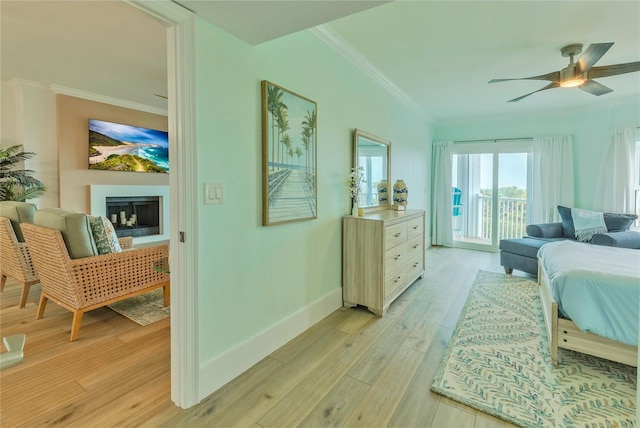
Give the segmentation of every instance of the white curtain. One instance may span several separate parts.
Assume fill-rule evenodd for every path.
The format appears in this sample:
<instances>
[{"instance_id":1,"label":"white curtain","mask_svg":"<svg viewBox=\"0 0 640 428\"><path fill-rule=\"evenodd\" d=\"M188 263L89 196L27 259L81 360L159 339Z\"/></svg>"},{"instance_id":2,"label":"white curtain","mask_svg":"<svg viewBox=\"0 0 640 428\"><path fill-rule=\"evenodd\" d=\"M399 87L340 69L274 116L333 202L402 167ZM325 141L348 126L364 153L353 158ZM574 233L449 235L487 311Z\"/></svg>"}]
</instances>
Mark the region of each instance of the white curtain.
<instances>
[{"instance_id":1,"label":"white curtain","mask_svg":"<svg viewBox=\"0 0 640 428\"><path fill-rule=\"evenodd\" d=\"M432 202L432 244L449 246L453 244L452 217L452 149L453 141L435 141L433 145L432 153L433 157Z\"/></svg>"},{"instance_id":2,"label":"white curtain","mask_svg":"<svg viewBox=\"0 0 640 428\"><path fill-rule=\"evenodd\" d=\"M534 138L533 145L533 161L531 203L531 217L528 223L533 224L560 221L557 206L562 205L573 208L574 200L574 174L572 140L572 136L546 136Z\"/></svg>"},{"instance_id":3,"label":"white curtain","mask_svg":"<svg viewBox=\"0 0 640 428\"><path fill-rule=\"evenodd\" d=\"M633 213L635 208L635 184L639 178L634 167L637 148L637 131L631 127L611 130L607 151L601 169L594 196L593 206L595 210L622 213Z\"/></svg>"}]
</instances>

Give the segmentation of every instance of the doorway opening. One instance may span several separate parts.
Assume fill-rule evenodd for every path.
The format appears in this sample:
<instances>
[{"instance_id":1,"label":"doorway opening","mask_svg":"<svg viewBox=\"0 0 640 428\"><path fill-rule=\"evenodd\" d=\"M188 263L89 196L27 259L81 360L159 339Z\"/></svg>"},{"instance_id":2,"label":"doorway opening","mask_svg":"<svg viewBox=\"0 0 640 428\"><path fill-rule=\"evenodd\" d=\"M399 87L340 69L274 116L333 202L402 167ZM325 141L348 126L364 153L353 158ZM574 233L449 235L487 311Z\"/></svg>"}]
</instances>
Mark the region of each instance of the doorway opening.
<instances>
[{"instance_id":1,"label":"doorway opening","mask_svg":"<svg viewBox=\"0 0 640 428\"><path fill-rule=\"evenodd\" d=\"M453 246L491 251L497 251L500 239L520 238L525 235L528 214L528 198L531 180L532 151L529 143L505 141L479 144L455 144L452 162L452 214Z\"/></svg>"}]
</instances>

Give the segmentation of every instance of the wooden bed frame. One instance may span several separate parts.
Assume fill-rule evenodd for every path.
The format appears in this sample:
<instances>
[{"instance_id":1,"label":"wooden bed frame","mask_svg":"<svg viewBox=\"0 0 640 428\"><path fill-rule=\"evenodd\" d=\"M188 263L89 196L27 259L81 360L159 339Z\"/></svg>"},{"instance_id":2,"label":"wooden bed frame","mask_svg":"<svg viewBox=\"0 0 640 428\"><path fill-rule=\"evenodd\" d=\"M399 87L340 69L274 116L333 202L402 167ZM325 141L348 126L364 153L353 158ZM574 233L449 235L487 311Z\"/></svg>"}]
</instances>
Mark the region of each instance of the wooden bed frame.
<instances>
[{"instance_id":1,"label":"wooden bed frame","mask_svg":"<svg viewBox=\"0 0 640 428\"><path fill-rule=\"evenodd\" d=\"M551 294L549 286L549 277L545 270L538 261L538 283L547 334L549 341L553 365L558 366L558 348L564 348L637 367L638 357L638 348L593 334L583 332L570 320L558 317L558 306Z\"/></svg>"}]
</instances>

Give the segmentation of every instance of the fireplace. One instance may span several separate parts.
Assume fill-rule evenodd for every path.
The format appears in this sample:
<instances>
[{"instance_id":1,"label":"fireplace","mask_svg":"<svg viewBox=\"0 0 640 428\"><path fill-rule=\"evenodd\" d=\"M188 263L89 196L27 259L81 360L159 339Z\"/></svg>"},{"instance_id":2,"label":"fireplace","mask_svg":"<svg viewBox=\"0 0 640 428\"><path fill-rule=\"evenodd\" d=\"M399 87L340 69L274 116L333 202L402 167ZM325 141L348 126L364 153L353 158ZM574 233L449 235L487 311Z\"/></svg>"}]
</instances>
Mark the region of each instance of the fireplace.
<instances>
[{"instance_id":1,"label":"fireplace","mask_svg":"<svg viewBox=\"0 0 640 428\"><path fill-rule=\"evenodd\" d=\"M140 196L112 197L108 196L106 199L106 216L113 223L117 237L136 237L159 234L160 226L160 196Z\"/></svg>"},{"instance_id":2,"label":"fireplace","mask_svg":"<svg viewBox=\"0 0 640 428\"><path fill-rule=\"evenodd\" d=\"M169 186L161 185L89 185L91 203L90 208L91 215L98 216L104 216L111 220L115 220L114 225L118 236L133 236L134 245L168 241L170 229L169 222ZM135 213L135 220L131 226L127 226L126 221L131 219ZM124 210L125 223L123 226L121 214ZM114 206L107 208L107 199L109 199L109 204Z\"/></svg>"}]
</instances>

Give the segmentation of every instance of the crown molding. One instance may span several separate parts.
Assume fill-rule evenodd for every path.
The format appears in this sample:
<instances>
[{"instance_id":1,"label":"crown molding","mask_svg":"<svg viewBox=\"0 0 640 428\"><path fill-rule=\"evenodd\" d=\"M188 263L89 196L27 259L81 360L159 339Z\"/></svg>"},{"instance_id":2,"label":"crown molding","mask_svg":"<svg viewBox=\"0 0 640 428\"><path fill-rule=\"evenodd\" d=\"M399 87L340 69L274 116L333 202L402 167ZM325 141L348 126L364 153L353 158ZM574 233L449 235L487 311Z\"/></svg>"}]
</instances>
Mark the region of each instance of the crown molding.
<instances>
[{"instance_id":1,"label":"crown molding","mask_svg":"<svg viewBox=\"0 0 640 428\"><path fill-rule=\"evenodd\" d=\"M430 114L421 106L399 88L356 49L326 24L323 24L310 29L311 33L345 58L372 79L393 96L403 103L423 114L425 117L430 118Z\"/></svg>"},{"instance_id":2,"label":"crown molding","mask_svg":"<svg viewBox=\"0 0 640 428\"><path fill-rule=\"evenodd\" d=\"M28 80L19 78L13 78L6 82L10 88L16 89L26 87L30 87L47 90L51 90L50 89L49 85L38 82Z\"/></svg>"},{"instance_id":3,"label":"crown molding","mask_svg":"<svg viewBox=\"0 0 640 428\"><path fill-rule=\"evenodd\" d=\"M126 3L141 10L167 25L171 25L189 20L195 15L192 11L181 5L169 0L122 0Z\"/></svg>"},{"instance_id":4,"label":"crown molding","mask_svg":"<svg viewBox=\"0 0 640 428\"><path fill-rule=\"evenodd\" d=\"M103 103L117 106L159 115L168 116L168 109L164 109L130 101L111 97L82 90L76 89L54 84L49 85L49 87L53 92L55 94L65 95L88 100Z\"/></svg>"}]
</instances>

